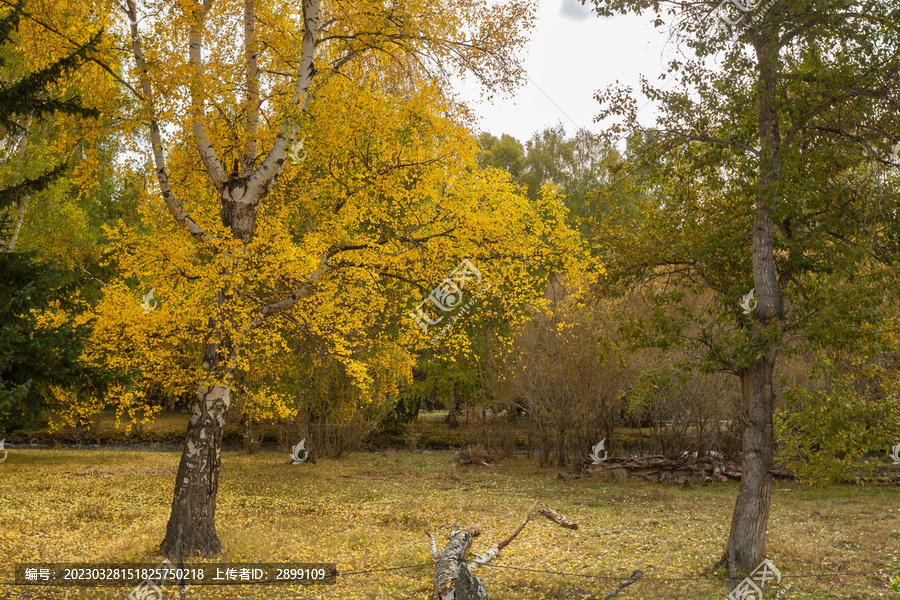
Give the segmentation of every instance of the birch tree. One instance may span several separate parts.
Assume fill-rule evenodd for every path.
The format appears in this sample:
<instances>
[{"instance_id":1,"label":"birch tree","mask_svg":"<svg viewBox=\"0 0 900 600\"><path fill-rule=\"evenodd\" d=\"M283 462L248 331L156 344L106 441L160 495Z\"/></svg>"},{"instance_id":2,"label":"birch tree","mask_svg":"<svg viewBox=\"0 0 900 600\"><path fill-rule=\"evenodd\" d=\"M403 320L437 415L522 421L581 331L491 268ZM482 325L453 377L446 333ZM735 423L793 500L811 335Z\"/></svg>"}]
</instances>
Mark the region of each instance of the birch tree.
<instances>
[{"instance_id":1,"label":"birch tree","mask_svg":"<svg viewBox=\"0 0 900 600\"><path fill-rule=\"evenodd\" d=\"M178 304L184 330L197 331L203 341L197 388L176 481L172 509L161 551L171 555L180 539L185 553L213 556L222 551L214 523L222 437L237 372L247 364L249 348L275 352L284 340L267 325L280 318L295 322L312 312L338 320L345 334L367 316L342 311L340 297L352 288L363 294L362 276L382 282L400 281L422 293L437 273L449 271L446 259L467 251L494 260L529 254L508 242L509 224L492 224L485 211L527 212L517 235L540 225L553 203L526 205L498 175L483 175L461 165L459 154L474 168L475 149L457 123L467 114L448 94L451 75L469 73L491 91L510 90L522 77L517 60L534 8L516 1L495 6L472 0L456 2L303 2L298 15L260 0L147 3L126 0L124 7L132 69L127 85L139 103L128 118L145 124L150 143L134 142L134 150L149 150L159 198L176 231L170 231L146 195L145 219L156 232L142 250L145 256L159 256L160 269L172 276L157 298L170 294L157 310ZM398 98L412 105L392 155L369 152L375 138L355 135L337 141L331 134L350 124L360 129L367 121L352 112L359 97L371 103L361 108L374 119L389 118L378 111ZM134 248L109 260L130 262L125 272L140 276ZM423 344L413 325L404 324L402 336ZM118 285L119 298L133 292ZM122 228L110 233L122 241Z\"/></svg>"}]
</instances>

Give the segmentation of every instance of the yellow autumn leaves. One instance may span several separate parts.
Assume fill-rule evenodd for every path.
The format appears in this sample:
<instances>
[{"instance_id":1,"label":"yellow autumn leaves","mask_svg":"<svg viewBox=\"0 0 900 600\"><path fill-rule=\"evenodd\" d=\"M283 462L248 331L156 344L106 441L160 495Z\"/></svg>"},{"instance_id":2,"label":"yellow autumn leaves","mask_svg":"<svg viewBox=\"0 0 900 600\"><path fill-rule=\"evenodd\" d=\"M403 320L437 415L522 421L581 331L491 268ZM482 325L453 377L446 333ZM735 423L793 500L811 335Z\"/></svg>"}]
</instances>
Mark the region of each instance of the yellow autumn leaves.
<instances>
[{"instance_id":1,"label":"yellow autumn leaves","mask_svg":"<svg viewBox=\"0 0 900 600\"><path fill-rule=\"evenodd\" d=\"M173 2L156 7L138 6L140 34L155 102L152 107L128 88L138 89L126 16L116 4L100 1L73 8L47 3L48 21L75 40L74 23L102 25L110 38L103 59L85 68L76 81L109 120L69 127L70 135L113 144L115 167L135 198L136 216L108 220L102 232L102 266L113 274L90 312L95 327L85 358L130 377L102 400L67 400L93 410L95 402L117 405L120 414L153 415L138 408L152 396L183 399L205 377L228 378L224 371L204 373L204 344L218 343L221 362L235 368L245 414L280 419L292 414L303 391L337 385L322 373L331 369L344 387L328 410L331 418L347 420L370 405L389 410L400 382L409 378L417 353L432 343L407 315L413 306L464 257L474 261L491 286L464 319L518 322L539 293L548 270L569 269L581 259L577 235L567 227L565 209L550 186L532 203L501 172L478 167L469 109L455 101L449 83L451 74L473 74L489 91L510 90L523 79L518 57L534 17L534 4L515 1L495 5L478 0L324 3L311 99L305 112L291 103L301 51L302 17L273 2L255 2L257 47L244 48L243 1L214 1L202 27L202 74L196 76L187 59L188 32L199 23L196 2ZM203 97L205 126L217 158L229 172L253 134L262 160L285 121L298 127L291 139L304 139L304 161L290 161L258 209L252 242L235 239L222 219L222 203L198 160L190 97ZM167 176L180 205L208 235L200 242L176 225L160 197L145 127L151 111L162 130ZM247 121L247 52L253 50L259 67L259 133L251 134ZM99 171L110 159L88 149L84 167L72 180L89 193L100 185ZM472 351L465 327L455 327L440 341L450 356L465 356ZM296 294L303 290L292 310L261 320L260 307ZM51 37L50 54L62 52L69 42L62 36ZM34 45L40 27L32 23L23 45ZM152 289L155 303L151 311L140 306Z\"/></svg>"}]
</instances>

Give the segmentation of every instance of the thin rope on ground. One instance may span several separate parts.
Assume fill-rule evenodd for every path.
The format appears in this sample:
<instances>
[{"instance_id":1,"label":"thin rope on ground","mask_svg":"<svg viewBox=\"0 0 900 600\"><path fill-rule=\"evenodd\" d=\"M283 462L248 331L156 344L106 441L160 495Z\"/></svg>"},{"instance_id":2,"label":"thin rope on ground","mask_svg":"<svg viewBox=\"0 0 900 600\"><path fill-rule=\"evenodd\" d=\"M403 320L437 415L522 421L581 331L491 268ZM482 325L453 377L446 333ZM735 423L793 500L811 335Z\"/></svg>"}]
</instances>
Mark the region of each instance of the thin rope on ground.
<instances>
[{"instance_id":1,"label":"thin rope on ground","mask_svg":"<svg viewBox=\"0 0 900 600\"><path fill-rule=\"evenodd\" d=\"M361 571L351 572L337 572L334 576L341 576L362 574L386 571L407 569L423 567L428 566L433 568L433 563L424 563L422 564L411 565L398 567L384 568L374 569Z\"/></svg>"},{"instance_id":2,"label":"thin rope on ground","mask_svg":"<svg viewBox=\"0 0 900 600\"><path fill-rule=\"evenodd\" d=\"M492 564L488 563L480 566L548 574L612 580L626 580L630 577L618 576L609 576L593 575L570 572L565 572ZM794 578L808 578L865 575L881 574L885 573L900 572L900 568L882 569L872 571L822 573L795 575L783 575L781 579ZM692 581L715 580L729 580L730 576L722 576L668 577L658 577L645 573L647 577L656 581Z\"/></svg>"}]
</instances>

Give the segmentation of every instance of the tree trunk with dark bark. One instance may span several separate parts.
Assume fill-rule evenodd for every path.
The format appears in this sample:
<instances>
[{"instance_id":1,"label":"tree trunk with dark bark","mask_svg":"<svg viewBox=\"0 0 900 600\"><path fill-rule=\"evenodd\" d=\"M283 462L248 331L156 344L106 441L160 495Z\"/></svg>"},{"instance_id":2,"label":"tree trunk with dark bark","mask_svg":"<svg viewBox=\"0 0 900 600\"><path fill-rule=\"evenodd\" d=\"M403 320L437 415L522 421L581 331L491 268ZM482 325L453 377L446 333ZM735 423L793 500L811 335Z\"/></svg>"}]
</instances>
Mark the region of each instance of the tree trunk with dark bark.
<instances>
[{"instance_id":1,"label":"tree trunk with dark bark","mask_svg":"<svg viewBox=\"0 0 900 600\"><path fill-rule=\"evenodd\" d=\"M450 387L450 404L447 417L444 421L448 424L450 428L458 428L459 426L458 416L460 411L459 400L456 388L456 382Z\"/></svg>"},{"instance_id":2,"label":"tree trunk with dark bark","mask_svg":"<svg viewBox=\"0 0 900 600\"><path fill-rule=\"evenodd\" d=\"M743 434L743 458L741 482L734 510L728 544L728 560L733 578L737 569L749 571L761 562L765 556L765 539L771 498L774 438L773 429L773 409L774 393L772 375L775 362L775 351L769 348L764 354L763 361L747 367L741 374L743 406L742 415L745 424Z\"/></svg>"},{"instance_id":3,"label":"tree trunk with dark bark","mask_svg":"<svg viewBox=\"0 0 900 600\"><path fill-rule=\"evenodd\" d=\"M186 435L174 491L172 508L165 537L160 546L160 552L171 557L180 539L184 554L215 558L221 551L221 545L215 530L215 509L221 460L221 448L227 413L230 404L231 384L237 356L240 349L240 341L234 339L235 324L227 319L223 322L210 318L203 367L207 378L213 384L201 384L198 389ZM257 208L255 204L240 204L231 202L228 193L222 197L222 221L235 237L247 244L251 242L255 233ZM240 293L240 289L226 287L219 290L216 300L220 310L228 314L229 297ZM237 185L230 185L226 188L233 194ZM223 280L228 280L230 272L222 272ZM243 268L238 262L237 269Z\"/></svg>"},{"instance_id":4,"label":"tree trunk with dark bark","mask_svg":"<svg viewBox=\"0 0 900 600\"><path fill-rule=\"evenodd\" d=\"M225 373L224 381L209 386L201 385L198 389L187 430L180 463L176 478L172 506L165 537L160 546L160 553L173 557L180 540L182 551L187 555L214 557L221 553L221 544L216 534L215 521L215 510L221 459L222 440L230 398L231 373ZM204 368L211 378L218 370L218 344L208 341L204 359ZM211 320L210 327L215 329L215 322Z\"/></svg>"},{"instance_id":5,"label":"tree trunk with dark bark","mask_svg":"<svg viewBox=\"0 0 900 600\"><path fill-rule=\"evenodd\" d=\"M221 462L221 445L226 415L230 401L230 388L214 384L210 390L201 388L194 403L177 475L171 513L168 523L165 537L160 546L160 552L168 556L174 554L178 540L182 542L185 554L215 557L221 552L221 544L216 534L215 521L215 512L219 473Z\"/></svg>"},{"instance_id":6,"label":"tree trunk with dark bark","mask_svg":"<svg viewBox=\"0 0 900 600\"><path fill-rule=\"evenodd\" d=\"M734 511L726 554L733 580L737 570L749 572L765 558L765 539L771 496L774 439L773 432L773 416L774 394L772 376L781 335L781 325L785 315L775 262L774 214L779 200L782 169L782 150L776 102L777 84L778 39L769 34L753 40L759 67L757 77L758 109L758 133L760 144L760 164L756 203L756 217L752 238L752 260L755 291L758 300L753 327L747 334L759 352L755 361L741 371L742 395L743 444L742 479Z\"/></svg>"}]
</instances>

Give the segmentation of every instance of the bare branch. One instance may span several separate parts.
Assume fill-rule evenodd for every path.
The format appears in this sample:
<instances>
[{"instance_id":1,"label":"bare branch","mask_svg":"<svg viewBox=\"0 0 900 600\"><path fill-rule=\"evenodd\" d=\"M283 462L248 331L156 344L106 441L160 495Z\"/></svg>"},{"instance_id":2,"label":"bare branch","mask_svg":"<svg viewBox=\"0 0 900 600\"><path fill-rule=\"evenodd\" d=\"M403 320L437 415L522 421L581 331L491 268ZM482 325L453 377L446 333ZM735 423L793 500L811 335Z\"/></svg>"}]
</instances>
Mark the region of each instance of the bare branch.
<instances>
[{"instance_id":1,"label":"bare branch","mask_svg":"<svg viewBox=\"0 0 900 600\"><path fill-rule=\"evenodd\" d=\"M310 90L315 72L313 59L317 43L321 5L321 0L303 0L304 29L303 34L301 56L296 86L289 104L290 109L298 108L302 112L306 110L312 98ZM287 157L286 141L295 137L299 126L292 122L284 122L270 151L262 163L249 177L247 187L250 197L259 199L264 197L282 171Z\"/></svg>"},{"instance_id":2,"label":"bare branch","mask_svg":"<svg viewBox=\"0 0 900 600\"><path fill-rule=\"evenodd\" d=\"M427 530L424 531L429 538L429 545L431 553L432 560L436 563L440 558L440 554L437 549L434 536Z\"/></svg>"},{"instance_id":3,"label":"bare branch","mask_svg":"<svg viewBox=\"0 0 900 600\"><path fill-rule=\"evenodd\" d=\"M525 527L534 514L537 508L539 501L535 501L531 508L527 512L523 520L512 534L485 553L476 558L475 563L481 565L489 563L492 559L498 555L501 550L510 544Z\"/></svg>"},{"instance_id":4,"label":"bare branch","mask_svg":"<svg viewBox=\"0 0 900 600\"><path fill-rule=\"evenodd\" d=\"M193 131L197 150L213 185L221 196L224 189L225 172L215 153L206 130L204 109L203 88L202 37L205 18L212 6L212 0L204 0L201 6L197 8L199 13L190 28L189 57L193 68L193 77L191 83L191 92L193 119Z\"/></svg>"},{"instance_id":5,"label":"bare branch","mask_svg":"<svg viewBox=\"0 0 900 600\"><path fill-rule=\"evenodd\" d=\"M155 116L155 104L147 67L138 30L138 22L134 0L126 0L126 13L129 17L132 40L132 50L139 73L140 86L149 112L149 125L152 148L157 175L162 197L169 211L178 223L185 226L192 236L201 239L207 239L207 233L188 215L184 211L176 199L171 189L168 178L160 128Z\"/></svg>"},{"instance_id":6,"label":"bare branch","mask_svg":"<svg viewBox=\"0 0 900 600\"><path fill-rule=\"evenodd\" d=\"M760 156L760 151L756 148L747 144L731 139L718 138L701 134L693 134L675 130L669 130L667 133L678 136L688 141L699 141L729 145L743 149L758 157Z\"/></svg>"},{"instance_id":7,"label":"bare branch","mask_svg":"<svg viewBox=\"0 0 900 600\"><path fill-rule=\"evenodd\" d=\"M502 550L512 542L515 538L524 528L527 523L534 515L540 501L535 501L526 514L523 520L514 532L504 540L497 544L497 549Z\"/></svg>"},{"instance_id":8,"label":"bare branch","mask_svg":"<svg viewBox=\"0 0 900 600\"><path fill-rule=\"evenodd\" d=\"M251 323L251 327L255 327L266 317L272 314L288 310L294 306L299 300L311 294L311 286L332 268L327 262L329 257L327 253L322 256L318 268L301 286L290 295L275 302L270 303L260 308L256 316Z\"/></svg>"},{"instance_id":9,"label":"bare branch","mask_svg":"<svg viewBox=\"0 0 900 600\"><path fill-rule=\"evenodd\" d=\"M635 570L628 579L619 584L609 593L604 596L602 600L611 600L615 596L623 589L628 586L634 583L643 576L643 572L639 570Z\"/></svg>"},{"instance_id":10,"label":"bare branch","mask_svg":"<svg viewBox=\"0 0 900 600\"><path fill-rule=\"evenodd\" d=\"M247 97L245 107L247 121L246 126L246 136L243 154L241 160L242 176L248 176L257 157L258 147L259 109L260 105L259 88L259 70L257 62L258 44L255 25L256 21L256 0L244 0L244 39Z\"/></svg>"},{"instance_id":11,"label":"bare branch","mask_svg":"<svg viewBox=\"0 0 900 600\"><path fill-rule=\"evenodd\" d=\"M541 515L542 515L561 526L569 529L576 530L578 529L578 525L570 520L566 517L548 508L544 508L539 511Z\"/></svg>"}]
</instances>

